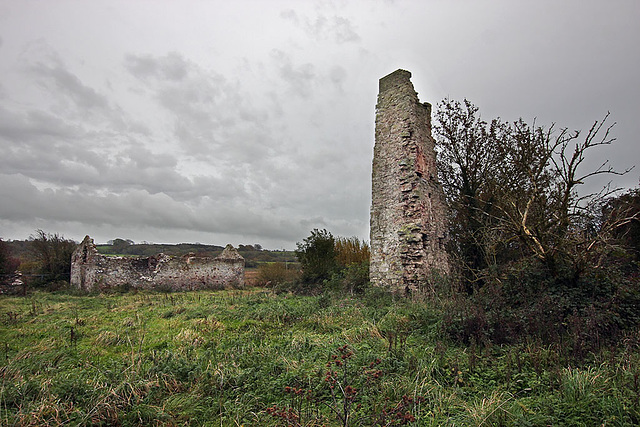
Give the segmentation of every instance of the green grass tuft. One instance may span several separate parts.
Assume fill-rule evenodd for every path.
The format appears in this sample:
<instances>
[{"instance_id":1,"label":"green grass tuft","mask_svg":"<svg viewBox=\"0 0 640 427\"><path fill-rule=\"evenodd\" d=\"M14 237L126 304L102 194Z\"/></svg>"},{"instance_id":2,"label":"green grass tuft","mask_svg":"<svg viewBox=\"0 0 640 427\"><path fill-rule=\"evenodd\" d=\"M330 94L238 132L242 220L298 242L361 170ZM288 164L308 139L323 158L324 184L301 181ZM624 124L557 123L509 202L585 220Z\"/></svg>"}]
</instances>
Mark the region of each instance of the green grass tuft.
<instances>
[{"instance_id":1,"label":"green grass tuft","mask_svg":"<svg viewBox=\"0 0 640 427\"><path fill-rule=\"evenodd\" d=\"M500 346L460 345L451 342L442 324L445 313L432 303L402 300L374 288L359 296L278 294L260 288L248 290L207 291L171 294L144 292L117 294L84 295L36 292L27 298L0 296L0 425L258 425L262 426L375 425L637 425L640 421L640 354L637 337L630 336L620 348L606 350L575 363L553 346L533 342Z\"/></svg>"}]
</instances>

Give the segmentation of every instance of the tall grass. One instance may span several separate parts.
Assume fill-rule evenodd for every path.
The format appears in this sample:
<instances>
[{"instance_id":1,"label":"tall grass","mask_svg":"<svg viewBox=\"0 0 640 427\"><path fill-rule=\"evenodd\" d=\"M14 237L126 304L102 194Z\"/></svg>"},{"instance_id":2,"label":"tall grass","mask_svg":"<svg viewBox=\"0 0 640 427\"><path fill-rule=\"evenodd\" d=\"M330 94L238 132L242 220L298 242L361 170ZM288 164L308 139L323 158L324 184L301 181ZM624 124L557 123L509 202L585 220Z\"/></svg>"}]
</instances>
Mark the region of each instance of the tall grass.
<instances>
[{"instance_id":1,"label":"tall grass","mask_svg":"<svg viewBox=\"0 0 640 427\"><path fill-rule=\"evenodd\" d=\"M415 303L374 290L359 296L332 295L300 296L258 289L167 294L144 292L120 294L83 295L35 292L30 298L0 297L0 425L243 425L247 426L306 425L418 425L634 425L640 421L639 393L640 353L632 336L624 347L595 354L577 364L555 356L555 348L532 342L505 347L452 344L443 328L444 313L433 304Z\"/></svg>"}]
</instances>

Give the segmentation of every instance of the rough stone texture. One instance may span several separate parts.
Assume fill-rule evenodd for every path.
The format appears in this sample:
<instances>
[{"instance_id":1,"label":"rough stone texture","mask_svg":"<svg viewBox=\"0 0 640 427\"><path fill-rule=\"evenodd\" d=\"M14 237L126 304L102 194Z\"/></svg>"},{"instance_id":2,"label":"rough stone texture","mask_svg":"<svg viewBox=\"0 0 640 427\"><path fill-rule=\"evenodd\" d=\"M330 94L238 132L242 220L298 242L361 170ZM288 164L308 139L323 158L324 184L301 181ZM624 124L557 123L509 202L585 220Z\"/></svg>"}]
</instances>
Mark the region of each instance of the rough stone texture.
<instances>
[{"instance_id":1,"label":"rough stone texture","mask_svg":"<svg viewBox=\"0 0 640 427\"><path fill-rule=\"evenodd\" d=\"M232 245L228 245L220 255L214 258L196 257L192 254L176 257L160 254L150 257L109 257L99 254L92 239L87 235L72 255L71 274L70 284L79 289L88 291L101 290L119 286L130 286L136 288L169 290L176 291L233 287L244 286L244 278L245 260Z\"/></svg>"},{"instance_id":2,"label":"rough stone texture","mask_svg":"<svg viewBox=\"0 0 640 427\"><path fill-rule=\"evenodd\" d=\"M431 134L431 104L420 103L410 79L411 73L404 70L398 70L380 79L376 118L375 141L372 174L372 203L370 221L371 262L370 277L373 285L389 287L394 290L413 290L429 284L435 274L447 274L450 268L445 250L446 230L446 213L442 188L438 182L433 138Z\"/></svg>"}]
</instances>

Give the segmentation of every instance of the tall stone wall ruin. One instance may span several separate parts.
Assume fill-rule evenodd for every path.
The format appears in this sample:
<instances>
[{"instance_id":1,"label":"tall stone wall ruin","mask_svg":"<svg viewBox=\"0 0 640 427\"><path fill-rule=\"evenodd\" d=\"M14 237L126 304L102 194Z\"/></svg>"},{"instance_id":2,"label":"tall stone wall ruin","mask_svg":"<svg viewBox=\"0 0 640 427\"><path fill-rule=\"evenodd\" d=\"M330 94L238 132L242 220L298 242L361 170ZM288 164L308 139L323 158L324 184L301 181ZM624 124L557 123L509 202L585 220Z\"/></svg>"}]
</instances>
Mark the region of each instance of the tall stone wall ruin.
<instances>
[{"instance_id":1,"label":"tall stone wall ruin","mask_svg":"<svg viewBox=\"0 0 640 427\"><path fill-rule=\"evenodd\" d=\"M98 253L96 246L90 237L87 235L72 255L71 274L70 284L78 289L88 291L102 290L122 286L129 286L135 288L178 291L208 289L218 289L244 286L245 261L243 257L229 244L217 258L197 257L191 254L180 257L173 257L162 254L150 257L109 257Z\"/></svg>"},{"instance_id":2,"label":"tall stone wall ruin","mask_svg":"<svg viewBox=\"0 0 640 427\"><path fill-rule=\"evenodd\" d=\"M379 92L376 111L375 143L372 170L372 201L370 221L370 236L371 252L370 275L372 284L398 290L414 290L426 285L437 274L447 274L450 269L445 249L446 231L446 212L442 187L438 182L434 146L435 142L431 134L431 104L420 103L410 79L411 73L404 70L398 70L379 80Z\"/></svg>"}]
</instances>

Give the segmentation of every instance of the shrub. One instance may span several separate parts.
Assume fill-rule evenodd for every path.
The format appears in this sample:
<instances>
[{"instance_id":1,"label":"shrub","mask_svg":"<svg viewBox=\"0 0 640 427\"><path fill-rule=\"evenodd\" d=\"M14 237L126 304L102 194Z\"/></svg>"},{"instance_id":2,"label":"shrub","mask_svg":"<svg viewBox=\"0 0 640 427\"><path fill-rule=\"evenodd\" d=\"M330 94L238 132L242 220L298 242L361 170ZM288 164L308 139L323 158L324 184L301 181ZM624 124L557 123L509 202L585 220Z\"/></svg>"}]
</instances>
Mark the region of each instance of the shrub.
<instances>
[{"instance_id":1,"label":"shrub","mask_svg":"<svg viewBox=\"0 0 640 427\"><path fill-rule=\"evenodd\" d=\"M0 238L0 275L9 275L15 272L20 264L20 261L17 259L12 257L11 250L8 244Z\"/></svg>"},{"instance_id":2,"label":"shrub","mask_svg":"<svg viewBox=\"0 0 640 427\"><path fill-rule=\"evenodd\" d=\"M493 343L498 344L523 342L531 338L547 344L562 342L565 351L571 351L574 358L581 359L590 353L614 343L628 330L635 328L640 322L640 281L638 277L622 270L614 263L586 269L576 281L571 268L550 270L541 262L528 259L506 265L492 273L494 277L470 295L463 293L446 300L447 307L442 324L443 330L453 340L462 343Z\"/></svg>"},{"instance_id":3,"label":"shrub","mask_svg":"<svg viewBox=\"0 0 640 427\"><path fill-rule=\"evenodd\" d=\"M332 234L325 229L322 230L314 229L309 237L305 238L303 243L297 243L296 256L301 264L302 268L302 277L304 281L312 283L319 283L330 278L337 266L336 257L335 240Z\"/></svg>"},{"instance_id":4,"label":"shrub","mask_svg":"<svg viewBox=\"0 0 640 427\"><path fill-rule=\"evenodd\" d=\"M267 287L279 286L284 284L293 282L299 278L300 274L297 269L288 267L286 263L279 262L269 263L261 264L258 270L257 285Z\"/></svg>"},{"instance_id":5,"label":"shrub","mask_svg":"<svg viewBox=\"0 0 640 427\"><path fill-rule=\"evenodd\" d=\"M71 265L71 257L77 245L73 240L65 239L62 235L46 233L42 230L37 230L35 236L30 236L30 249L35 262L36 272L42 275L42 280L38 282L34 282L34 285L39 286L62 280L69 281Z\"/></svg>"},{"instance_id":6,"label":"shrub","mask_svg":"<svg viewBox=\"0 0 640 427\"><path fill-rule=\"evenodd\" d=\"M336 261L340 267L346 267L353 264L359 264L368 263L370 259L370 252L369 245L363 241L361 242L356 236L348 238L341 237L335 238L335 245Z\"/></svg>"},{"instance_id":7,"label":"shrub","mask_svg":"<svg viewBox=\"0 0 640 427\"><path fill-rule=\"evenodd\" d=\"M369 277L369 261L367 260L357 263L349 264L335 273L334 273L330 281L325 282L325 288L337 291L347 292L351 294L363 294L370 284Z\"/></svg>"},{"instance_id":8,"label":"shrub","mask_svg":"<svg viewBox=\"0 0 640 427\"><path fill-rule=\"evenodd\" d=\"M296 254L301 264L302 270L301 282L296 286L304 288L308 294L310 290L323 290L328 289L336 291L345 291L351 293L363 293L369 284L369 268L370 250L368 244L355 237L346 238L342 237L334 237L329 231L314 229L309 237L305 239L303 243L298 243Z\"/></svg>"}]
</instances>

